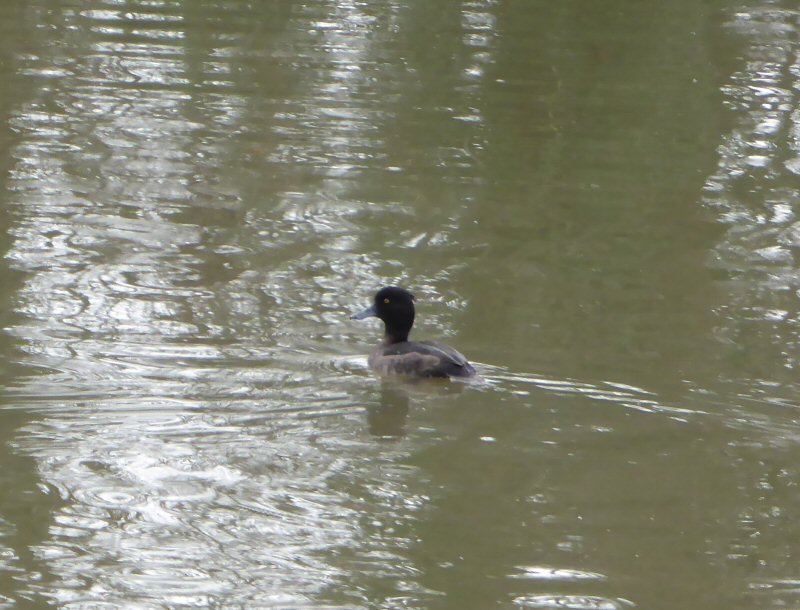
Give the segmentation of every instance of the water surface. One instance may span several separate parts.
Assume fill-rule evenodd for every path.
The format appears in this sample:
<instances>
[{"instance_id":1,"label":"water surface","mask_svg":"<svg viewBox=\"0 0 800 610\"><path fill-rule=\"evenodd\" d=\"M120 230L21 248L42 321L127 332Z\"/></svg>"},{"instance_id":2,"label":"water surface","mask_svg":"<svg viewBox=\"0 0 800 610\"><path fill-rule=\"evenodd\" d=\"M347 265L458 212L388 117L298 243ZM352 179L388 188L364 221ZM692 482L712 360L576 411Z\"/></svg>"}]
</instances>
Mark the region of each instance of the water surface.
<instances>
[{"instance_id":1,"label":"water surface","mask_svg":"<svg viewBox=\"0 0 800 610\"><path fill-rule=\"evenodd\" d=\"M0 224L3 400L0 404L0 608L493 608L778 608L800 604L797 413L798 275L798 9L789 1L675 1L663 5L532 1L251 3L243 1L94 0L82 3L11 0L0 7ZM409 286L418 301L417 336L444 338L475 361L482 377L471 384L381 382L368 372L365 355L381 333L377 323L348 320L387 282Z\"/></svg>"}]
</instances>

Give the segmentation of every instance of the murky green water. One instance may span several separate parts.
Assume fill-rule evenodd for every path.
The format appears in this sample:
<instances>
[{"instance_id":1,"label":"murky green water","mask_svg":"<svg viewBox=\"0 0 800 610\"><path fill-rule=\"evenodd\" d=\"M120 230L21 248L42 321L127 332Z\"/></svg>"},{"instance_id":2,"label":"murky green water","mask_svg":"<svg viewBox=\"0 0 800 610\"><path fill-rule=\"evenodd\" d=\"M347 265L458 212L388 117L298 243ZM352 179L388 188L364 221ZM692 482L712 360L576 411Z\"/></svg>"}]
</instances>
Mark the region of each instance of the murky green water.
<instances>
[{"instance_id":1,"label":"murky green water","mask_svg":"<svg viewBox=\"0 0 800 610\"><path fill-rule=\"evenodd\" d=\"M763 609L800 606L800 428L798 402L800 195L800 10L790 0L632 2L520 1L247 2L243 0L89 0L80 3L12 0L0 4L0 246L5 255L0 266L0 381L0 609L353 608ZM482 380L469 385L382 383L366 370L366 357L380 327L347 319L387 282L406 285L418 296L418 337L442 337L476 361Z\"/></svg>"}]
</instances>

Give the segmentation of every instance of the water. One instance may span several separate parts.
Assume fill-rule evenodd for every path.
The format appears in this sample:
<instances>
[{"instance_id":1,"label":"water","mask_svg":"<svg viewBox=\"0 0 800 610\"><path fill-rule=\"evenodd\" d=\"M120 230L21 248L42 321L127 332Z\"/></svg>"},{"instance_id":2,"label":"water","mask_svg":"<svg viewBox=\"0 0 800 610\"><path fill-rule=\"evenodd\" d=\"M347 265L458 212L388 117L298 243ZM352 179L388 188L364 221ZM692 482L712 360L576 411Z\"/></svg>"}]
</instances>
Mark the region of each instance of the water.
<instances>
[{"instance_id":1,"label":"water","mask_svg":"<svg viewBox=\"0 0 800 610\"><path fill-rule=\"evenodd\" d=\"M504 608L780 608L800 604L797 411L798 276L798 10L789 0L683 1L655 4L519 1L250 3L242 1L92 0L78 4L13 0L0 7L0 221L2 298L0 445L0 608ZM348 320L386 283L404 284L418 296L417 337L442 337L475 361L481 378L469 384L380 382L366 370L366 356L380 331L376 323Z\"/></svg>"}]
</instances>

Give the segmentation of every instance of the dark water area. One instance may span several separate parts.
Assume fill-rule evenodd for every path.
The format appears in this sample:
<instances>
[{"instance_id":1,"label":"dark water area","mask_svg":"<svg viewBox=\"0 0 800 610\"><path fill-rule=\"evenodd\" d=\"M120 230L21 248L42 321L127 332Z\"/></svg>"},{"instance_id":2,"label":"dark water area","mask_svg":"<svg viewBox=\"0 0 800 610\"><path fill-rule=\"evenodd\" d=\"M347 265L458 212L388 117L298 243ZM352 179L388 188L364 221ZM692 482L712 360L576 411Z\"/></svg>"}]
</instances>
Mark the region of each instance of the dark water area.
<instances>
[{"instance_id":1,"label":"dark water area","mask_svg":"<svg viewBox=\"0 0 800 610\"><path fill-rule=\"evenodd\" d=\"M798 469L799 207L798 8L786 0L585 3L576 1L290 2L115 0L66 3L12 0L0 6L0 356L0 610L53 607L77 610L116 608L571 608L786 608L800 604ZM348 319L387 283L407 286L417 298L416 338L442 338L470 357L480 377L468 383L382 381L368 371L366 356L380 335L379 324Z\"/></svg>"}]
</instances>

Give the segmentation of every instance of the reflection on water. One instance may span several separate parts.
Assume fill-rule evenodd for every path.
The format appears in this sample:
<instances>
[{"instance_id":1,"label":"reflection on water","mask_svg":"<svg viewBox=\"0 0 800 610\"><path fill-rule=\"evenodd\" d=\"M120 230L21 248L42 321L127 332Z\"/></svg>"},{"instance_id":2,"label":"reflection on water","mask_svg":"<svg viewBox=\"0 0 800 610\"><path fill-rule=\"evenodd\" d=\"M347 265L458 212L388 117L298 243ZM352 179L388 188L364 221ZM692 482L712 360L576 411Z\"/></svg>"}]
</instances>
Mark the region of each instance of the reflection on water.
<instances>
[{"instance_id":1,"label":"reflection on water","mask_svg":"<svg viewBox=\"0 0 800 610\"><path fill-rule=\"evenodd\" d=\"M755 3L732 12L724 25L732 35L743 41L746 49L744 60L723 87L726 106L735 112L734 126L724 135L719 151L719 167L705 185L705 201L729 228L724 238L713 251L710 264L726 272L728 297L718 310L720 321L716 334L737 368L752 367L748 372L753 379L788 381L794 388L798 337L798 312L797 301L800 277L796 271L795 250L799 246L797 216L800 197L796 184L796 176L800 167L795 93L798 83L797 23L800 12L778 5ZM758 360L744 354L760 353Z\"/></svg>"},{"instance_id":2,"label":"reflection on water","mask_svg":"<svg viewBox=\"0 0 800 610\"><path fill-rule=\"evenodd\" d=\"M14 241L7 244L7 318L2 472L8 498L0 503L0 608L49 601L68 609L225 607L325 608L594 608L741 607L792 603L797 512L793 507L797 454L792 385L778 385L794 365L793 185L796 10L738 8L725 14L724 36L751 53L723 91L735 120L704 196L731 226L722 239L697 218L698 164L714 154L713 97L695 96L687 118L685 86L710 62L695 58L695 22L714 20L693 1L644 10L621 1L597 13L571 3L471 1L434 3L327 1L303 3L93 1L72 7L42 0L7 10L0 65L5 81L26 84L3 93L4 147L9 153L1 213ZM420 301L419 336L459 335L454 343L483 365L474 384L377 382L364 365L374 330L348 324L348 315L380 285L409 284ZM705 266L709 247L730 298L722 300ZM735 382L720 389L717 365ZM718 356L719 345L730 345L728 362Z\"/></svg>"},{"instance_id":3,"label":"reflection on water","mask_svg":"<svg viewBox=\"0 0 800 610\"><path fill-rule=\"evenodd\" d=\"M367 407L367 420L370 434L380 438L391 438L398 437L404 434L409 412L409 397L405 389L390 382L382 382L381 387L380 404Z\"/></svg>"},{"instance_id":4,"label":"reflection on water","mask_svg":"<svg viewBox=\"0 0 800 610\"><path fill-rule=\"evenodd\" d=\"M49 566L45 558L38 556L32 547L47 539L52 522L51 514L64 505L56 489L38 479L36 462L32 458L19 454L13 440L20 421L25 421L25 412L3 413L3 428L0 437L0 459L4 467L0 470L0 483L3 493L0 497L0 608L14 608L16 603L21 607L35 607L38 596L35 590L35 583L51 578Z\"/></svg>"}]
</instances>

